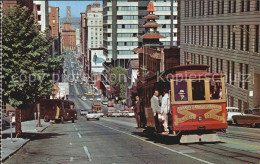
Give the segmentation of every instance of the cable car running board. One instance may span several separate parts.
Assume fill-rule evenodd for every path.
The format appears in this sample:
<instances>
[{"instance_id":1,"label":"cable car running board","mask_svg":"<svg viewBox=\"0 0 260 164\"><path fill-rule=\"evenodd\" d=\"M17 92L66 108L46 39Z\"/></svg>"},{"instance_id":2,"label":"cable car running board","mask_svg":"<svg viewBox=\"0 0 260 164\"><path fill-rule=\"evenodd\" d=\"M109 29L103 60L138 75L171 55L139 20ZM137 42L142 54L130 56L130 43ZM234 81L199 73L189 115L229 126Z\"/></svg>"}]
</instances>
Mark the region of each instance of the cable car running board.
<instances>
[{"instance_id":1,"label":"cable car running board","mask_svg":"<svg viewBox=\"0 0 260 164\"><path fill-rule=\"evenodd\" d=\"M194 134L190 135L182 135L180 141L180 143L188 143L203 142L220 142L220 139L217 134L203 134L199 135L197 134Z\"/></svg>"}]
</instances>

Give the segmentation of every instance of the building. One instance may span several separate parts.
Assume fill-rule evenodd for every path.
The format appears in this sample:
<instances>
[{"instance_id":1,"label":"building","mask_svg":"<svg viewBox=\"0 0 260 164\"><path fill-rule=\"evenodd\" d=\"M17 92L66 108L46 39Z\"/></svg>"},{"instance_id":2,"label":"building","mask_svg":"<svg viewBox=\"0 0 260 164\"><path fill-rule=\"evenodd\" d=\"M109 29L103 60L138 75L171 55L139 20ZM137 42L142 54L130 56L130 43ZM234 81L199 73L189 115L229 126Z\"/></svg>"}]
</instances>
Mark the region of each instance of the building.
<instances>
[{"instance_id":1,"label":"building","mask_svg":"<svg viewBox=\"0 0 260 164\"><path fill-rule=\"evenodd\" d=\"M50 33L52 37L59 37L60 31L60 25L59 21L60 23L59 16L59 7L55 7L49 6L49 19Z\"/></svg>"},{"instance_id":2,"label":"building","mask_svg":"<svg viewBox=\"0 0 260 164\"><path fill-rule=\"evenodd\" d=\"M180 24L181 26L181 64L185 64L188 59L193 63L207 64L210 65L209 72L224 72L226 75L227 101L227 106L235 106L241 109L258 106L260 105L260 63L259 44L260 4L260 0L235 0L228 0L224 1L216 0L202 0L198 1L188 0L179 1L181 12Z\"/></svg>"},{"instance_id":3,"label":"building","mask_svg":"<svg viewBox=\"0 0 260 164\"><path fill-rule=\"evenodd\" d=\"M62 29L62 43L63 49L66 49L74 51L76 50L76 31L72 29L71 24L72 23L69 23L65 22Z\"/></svg>"},{"instance_id":4,"label":"building","mask_svg":"<svg viewBox=\"0 0 260 164\"><path fill-rule=\"evenodd\" d=\"M37 17L39 18L37 18L39 25L38 24L39 29L43 32L47 29L49 28L49 12L48 1L34 1L32 2L36 4L37 12Z\"/></svg>"},{"instance_id":5,"label":"building","mask_svg":"<svg viewBox=\"0 0 260 164\"><path fill-rule=\"evenodd\" d=\"M86 41L87 43L86 34L86 14L85 12L81 12L83 13L79 13L81 14L80 29L80 47L81 53L80 51L81 55L81 64L83 65L84 71L85 73L86 69L85 59L86 53Z\"/></svg>"},{"instance_id":6,"label":"building","mask_svg":"<svg viewBox=\"0 0 260 164\"><path fill-rule=\"evenodd\" d=\"M133 53L131 50L138 46L141 46L142 42L142 38L137 37L143 35L144 28L139 26L145 23L144 15L147 15L147 6L150 0L135 1L129 0L121 1L117 1L103 0L103 11L104 33L104 43L105 52L104 52L107 57L107 62L111 62L115 66L121 66L126 68L128 61L134 59L138 59L138 55ZM155 14L158 15L158 19L157 23L159 24L158 30L164 38L159 39L165 47L176 46L177 44L177 6L178 4L176 0L171 0L163 1L155 0L154 4L155 8Z\"/></svg>"}]
</instances>

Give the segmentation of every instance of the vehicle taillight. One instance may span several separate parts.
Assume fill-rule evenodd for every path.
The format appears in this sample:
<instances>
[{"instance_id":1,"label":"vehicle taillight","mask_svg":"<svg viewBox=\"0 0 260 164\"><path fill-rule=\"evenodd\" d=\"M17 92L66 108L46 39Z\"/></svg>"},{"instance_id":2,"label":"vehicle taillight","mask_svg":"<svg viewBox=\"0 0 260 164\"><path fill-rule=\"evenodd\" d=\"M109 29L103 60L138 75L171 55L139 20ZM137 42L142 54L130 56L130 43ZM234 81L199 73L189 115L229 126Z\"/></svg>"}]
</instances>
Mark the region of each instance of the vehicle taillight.
<instances>
[{"instance_id":1,"label":"vehicle taillight","mask_svg":"<svg viewBox=\"0 0 260 164\"><path fill-rule=\"evenodd\" d=\"M198 119L198 121L202 121L202 116L199 116Z\"/></svg>"}]
</instances>

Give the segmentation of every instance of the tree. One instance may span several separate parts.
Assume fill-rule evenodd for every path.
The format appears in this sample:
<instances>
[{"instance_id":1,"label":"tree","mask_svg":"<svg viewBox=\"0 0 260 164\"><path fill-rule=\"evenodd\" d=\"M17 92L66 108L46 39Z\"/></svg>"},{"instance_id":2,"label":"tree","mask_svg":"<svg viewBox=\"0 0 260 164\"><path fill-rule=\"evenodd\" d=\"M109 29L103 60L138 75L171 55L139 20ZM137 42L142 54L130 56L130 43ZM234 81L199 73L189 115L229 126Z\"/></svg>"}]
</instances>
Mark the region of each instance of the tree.
<instances>
[{"instance_id":1,"label":"tree","mask_svg":"<svg viewBox=\"0 0 260 164\"><path fill-rule=\"evenodd\" d=\"M3 54L2 58L3 62L3 101L11 105L18 110L16 116L21 117L19 110L26 109L31 104L38 103L42 97L48 96L52 93L53 89L51 74L55 69L61 65L62 60L61 56L52 58L49 52L52 38L47 35L47 30L45 33L41 32L37 29L33 14L28 12L28 8L17 5L4 11L3 16ZM21 122L16 122L16 129L21 133Z\"/></svg>"},{"instance_id":2,"label":"tree","mask_svg":"<svg viewBox=\"0 0 260 164\"><path fill-rule=\"evenodd\" d=\"M114 67L111 69L111 73L109 73L109 77L111 74L112 87L115 88L115 95L120 97L121 99L125 99L125 97L126 83L125 85L126 80L127 70L121 67Z\"/></svg>"}]
</instances>

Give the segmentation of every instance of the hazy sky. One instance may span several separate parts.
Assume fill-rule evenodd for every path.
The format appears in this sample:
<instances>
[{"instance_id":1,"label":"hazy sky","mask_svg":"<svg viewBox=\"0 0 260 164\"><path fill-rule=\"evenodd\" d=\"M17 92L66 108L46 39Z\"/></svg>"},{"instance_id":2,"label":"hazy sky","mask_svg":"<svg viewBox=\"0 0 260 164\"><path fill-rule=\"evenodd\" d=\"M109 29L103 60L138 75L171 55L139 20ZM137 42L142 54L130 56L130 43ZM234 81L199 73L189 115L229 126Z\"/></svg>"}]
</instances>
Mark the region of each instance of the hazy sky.
<instances>
[{"instance_id":1,"label":"hazy sky","mask_svg":"<svg viewBox=\"0 0 260 164\"><path fill-rule=\"evenodd\" d=\"M60 18L66 17L66 6L71 6L71 13L72 17L80 17L80 13L86 11L86 6L89 4L91 4L97 1L92 1L86 0L84 1L49 1L49 6L58 7L59 7L60 11ZM99 1L101 4L102 6L102 1Z\"/></svg>"}]
</instances>

